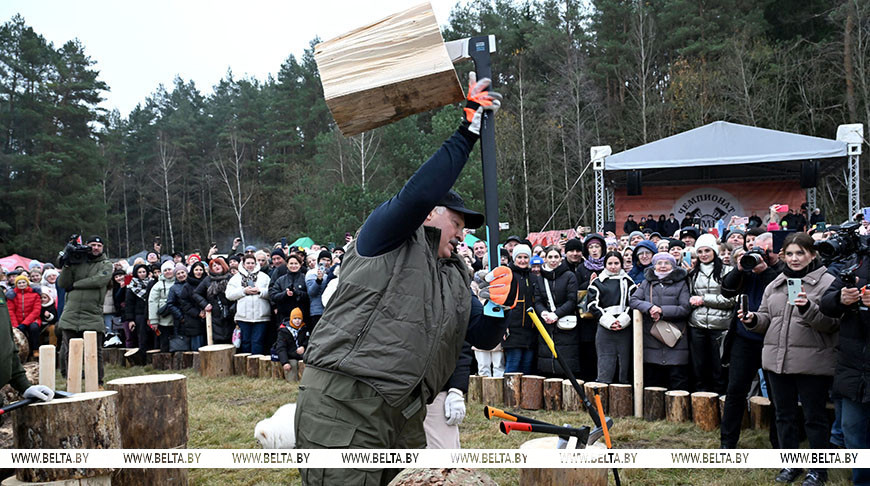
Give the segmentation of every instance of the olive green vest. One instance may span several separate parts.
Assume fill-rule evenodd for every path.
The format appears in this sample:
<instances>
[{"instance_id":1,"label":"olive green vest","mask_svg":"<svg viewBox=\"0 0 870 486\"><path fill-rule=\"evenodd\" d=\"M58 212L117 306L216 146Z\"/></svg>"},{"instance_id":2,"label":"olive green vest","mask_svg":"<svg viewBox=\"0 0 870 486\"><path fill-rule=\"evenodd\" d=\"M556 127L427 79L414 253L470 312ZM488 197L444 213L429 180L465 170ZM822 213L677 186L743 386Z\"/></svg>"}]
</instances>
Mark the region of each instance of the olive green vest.
<instances>
[{"instance_id":1,"label":"olive green vest","mask_svg":"<svg viewBox=\"0 0 870 486\"><path fill-rule=\"evenodd\" d=\"M354 243L344 257L338 287L311 337L305 356L306 365L351 376L370 385L392 406L398 406L421 384L424 398L427 402L439 392L452 374L464 340L469 318L472 298L465 263L455 254L445 260L437 257L440 229L422 226L397 249L377 257L365 257L357 254Z\"/></svg>"}]
</instances>

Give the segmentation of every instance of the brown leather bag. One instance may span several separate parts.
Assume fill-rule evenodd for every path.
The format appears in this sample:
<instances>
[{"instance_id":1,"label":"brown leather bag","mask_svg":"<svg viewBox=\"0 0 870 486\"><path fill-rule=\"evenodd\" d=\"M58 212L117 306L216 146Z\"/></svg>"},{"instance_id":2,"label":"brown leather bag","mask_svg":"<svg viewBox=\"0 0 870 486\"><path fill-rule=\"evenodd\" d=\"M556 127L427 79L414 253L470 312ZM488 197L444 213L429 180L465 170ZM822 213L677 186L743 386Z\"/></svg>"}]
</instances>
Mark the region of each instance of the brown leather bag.
<instances>
[{"instance_id":1,"label":"brown leather bag","mask_svg":"<svg viewBox=\"0 0 870 486\"><path fill-rule=\"evenodd\" d=\"M653 337L667 346L673 348L682 336L683 332L676 324L661 319L654 322L650 332ZM650 303L653 304L652 295L652 283L650 286Z\"/></svg>"}]
</instances>

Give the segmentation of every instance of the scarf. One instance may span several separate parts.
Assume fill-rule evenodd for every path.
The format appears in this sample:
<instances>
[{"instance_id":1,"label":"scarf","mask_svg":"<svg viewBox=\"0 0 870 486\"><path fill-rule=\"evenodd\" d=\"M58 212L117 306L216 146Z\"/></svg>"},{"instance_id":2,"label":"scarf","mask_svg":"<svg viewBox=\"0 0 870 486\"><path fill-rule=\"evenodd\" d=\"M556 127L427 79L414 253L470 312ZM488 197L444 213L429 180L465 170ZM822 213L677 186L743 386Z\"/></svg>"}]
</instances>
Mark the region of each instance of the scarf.
<instances>
[{"instance_id":1,"label":"scarf","mask_svg":"<svg viewBox=\"0 0 870 486\"><path fill-rule=\"evenodd\" d=\"M596 272L601 271L604 267L604 257L598 258L593 258L589 257L584 260L584 264L585 268Z\"/></svg>"},{"instance_id":2,"label":"scarf","mask_svg":"<svg viewBox=\"0 0 870 486\"><path fill-rule=\"evenodd\" d=\"M225 293L228 281L231 276L230 271L222 274L216 275L210 273L210 283L207 292L208 300L212 301L217 296Z\"/></svg>"},{"instance_id":3,"label":"scarf","mask_svg":"<svg viewBox=\"0 0 870 486\"><path fill-rule=\"evenodd\" d=\"M819 263L818 259L813 259L807 266L800 270L793 270L786 264L783 271L786 277L791 278L802 278L808 274L815 270L819 267Z\"/></svg>"},{"instance_id":4,"label":"scarf","mask_svg":"<svg viewBox=\"0 0 870 486\"><path fill-rule=\"evenodd\" d=\"M609 277L613 277L621 275L625 271L621 269L620 270L620 271L615 273L610 271L605 268L601 271L601 275Z\"/></svg>"},{"instance_id":5,"label":"scarf","mask_svg":"<svg viewBox=\"0 0 870 486\"><path fill-rule=\"evenodd\" d=\"M662 272L654 270L655 275L660 279L658 280L662 280L673 272L673 268L672 270L664 272Z\"/></svg>"},{"instance_id":6,"label":"scarf","mask_svg":"<svg viewBox=\"0 0 870 486\"><path fill-rule=\"evenodd\" d=\"M146 300L148 289L152 279L149 277L143 280L135 276L131 281L128 287L139 299Z\"/></svg>"}]
</instances>

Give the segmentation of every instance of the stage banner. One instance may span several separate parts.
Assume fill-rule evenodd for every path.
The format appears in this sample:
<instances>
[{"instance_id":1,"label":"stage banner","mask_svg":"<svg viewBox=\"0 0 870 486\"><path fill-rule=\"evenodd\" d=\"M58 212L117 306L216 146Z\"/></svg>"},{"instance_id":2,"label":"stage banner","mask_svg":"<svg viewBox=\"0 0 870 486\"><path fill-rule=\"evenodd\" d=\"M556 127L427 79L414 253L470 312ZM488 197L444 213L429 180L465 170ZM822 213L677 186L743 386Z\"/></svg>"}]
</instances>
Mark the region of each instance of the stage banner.
<instances>
[{"instance_id":1,"label":"stage banner","mask_svg":"<svg viewBox=\"0 0 870 486\"><path fill-rule=\"evenodd\" d=\"M701 219L701 226L705 228L714 227L718 219L723 219L727 225L731 216L750 216L755 213L764 220L769 213L769 207L774 204L786 204L791 208L799 209L806 198L805 190L801 188L797 180L786 180L773 182L719 183L696 185L654 186L643 186L641 196L628 196L625 185L615 189L615 210L617 231L621 234L623 224L629 214L633 214L635 221L639 222L641 217L651 214L657 219L662 213L667 217L671 212L679 222L694 211Z\"/></svg>"}]
</instances>

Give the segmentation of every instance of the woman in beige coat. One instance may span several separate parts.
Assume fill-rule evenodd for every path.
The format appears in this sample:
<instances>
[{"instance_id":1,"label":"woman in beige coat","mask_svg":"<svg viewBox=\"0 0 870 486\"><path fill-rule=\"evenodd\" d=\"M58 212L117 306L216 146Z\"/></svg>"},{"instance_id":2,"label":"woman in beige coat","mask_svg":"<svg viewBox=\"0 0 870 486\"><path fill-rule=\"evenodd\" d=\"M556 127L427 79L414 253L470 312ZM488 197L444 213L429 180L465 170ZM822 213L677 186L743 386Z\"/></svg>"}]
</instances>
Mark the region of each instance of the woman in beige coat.
<instances>
[{"instance_id":1,"label":"woman in beige coat","mask_svg":"<svg viewBox=\"0 0 870 486\"><path fill-rule=\"evenodd\" d=\"M786 266L784 272L773 280L765 290L759 311L745 315L739 311L737 316L743 321L746 328L764 335L762 366L768 373L772 398L776 411L776 423L780 448L799 449L798 402L802 402L806 433L812 449L828 449L830 429L825 408L836 362L836 348L839 320L822 315L818 306L822 296L834 279L817 260L812 238L805 233L793 233L785 239L783 250ZM811 469L802 485L809 486L824 484L827 479L826 469ZM799 469L785 468L777 475L776 482L793 482L803 471ZM801 280L801 289L793 303L789 303L787 282L790 278Z\"/></svg>"}]
</instances>

